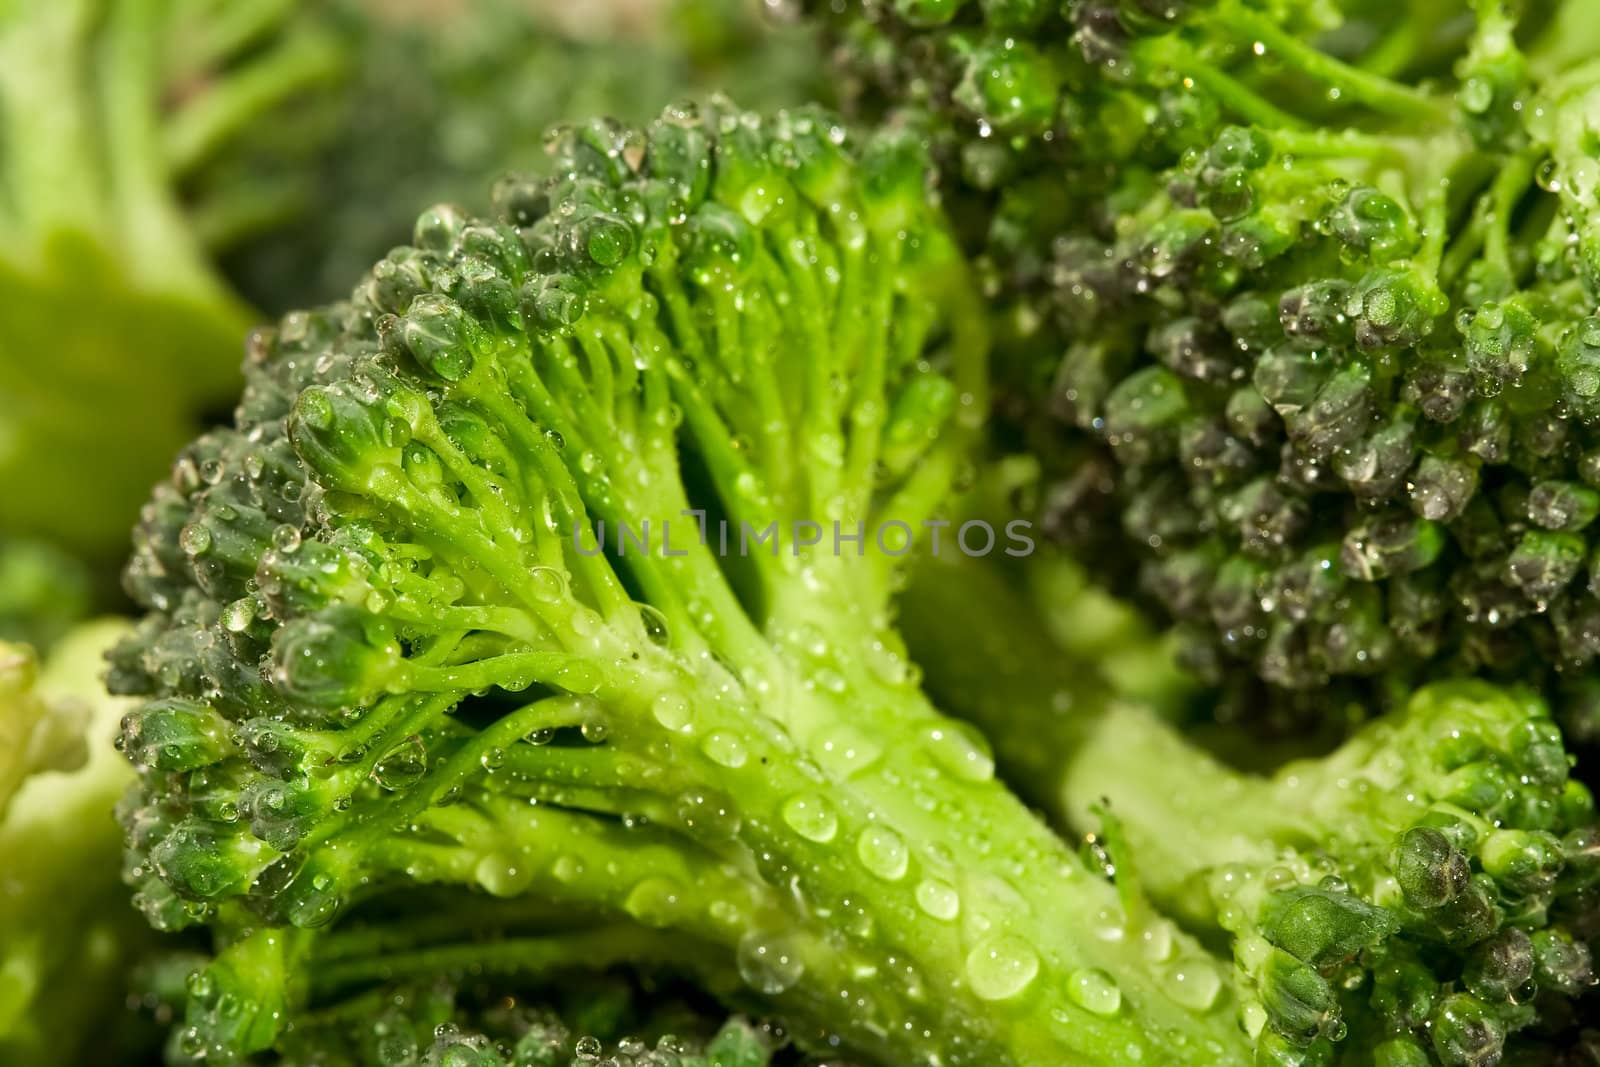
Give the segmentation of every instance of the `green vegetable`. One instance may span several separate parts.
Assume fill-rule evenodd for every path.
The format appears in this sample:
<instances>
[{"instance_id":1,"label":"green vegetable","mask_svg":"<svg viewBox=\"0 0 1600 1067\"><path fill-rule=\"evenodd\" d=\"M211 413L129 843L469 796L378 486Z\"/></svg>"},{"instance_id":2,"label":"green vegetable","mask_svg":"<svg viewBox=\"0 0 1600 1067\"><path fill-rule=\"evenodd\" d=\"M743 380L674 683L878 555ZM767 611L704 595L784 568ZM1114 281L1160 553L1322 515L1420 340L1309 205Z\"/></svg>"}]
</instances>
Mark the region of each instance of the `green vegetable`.
<instances>
[{"instance_id":1,"label":"green vegetable","mask_svg":"<svg viewBox=\"0 0 1600 1067\"><path fill-rule=\"evenodd\" d=\"M148 698L121 735L142 785L124 811L130 873L146 914L163 929L207 924L221 951L197 981L178 1046L215 1064L267 1049L337 980L349 924L391 910L367 938L368 982L469 955L482 968L516 973L654 959L724 989L730 975L803 1035L886 1063L1239 1065L1249 1059L1225 981L1201 950L1156 914L1133 913L994 777L983 744L925 702L887 618L906 534L918 538L964 472L983 414L984 337L973 284L929 191L927 161L914 140L894 132L860 139L827 113L805 110L766 120L719 103L704 111L673 109L643 131L595 121L559 135L551 181L502 181L492 219L436 207L341 305L293 314L255 338L237 424L194 441L147 508L126 581L149 615L116 654L113 686ZM721 552L720 520L735 532L781 528L781 544ZM813 523L871 539L796 551ZM448 888L419 922L424 885ZM1152 963L1145 940L1172 946Z\"/></svg>"},{"instance_id":2,"label":"green vegetable","mask_svg":"<svg viewBox=\"0 0 1600 1067\"><path fill-rule=\"evenodd\" d=\"M129 631L125 622L90 622L68 633L42 667L29 647L0 641L0 1060L7 1063L104 1062L135 1047L116 1044L130 1023L119 1019L129 987L126 970L150 939L117 875L121 836L112 809L134 777L110 745L129 702L107 697L99 681L104 651Z\"/></svg>"},{"instance_id":3,"label":"green vegetable","mask_svg":"<svg viewBox=\"0 0 1600 1067\"><path fill-rule=\"evenodd\" d=\"M288 1037L280 1062L289 1065L388 1067L396 1062L474 1067L586 1067L603 1064L619 1067L770 1067L789 1039L780 1029L732 1019L715 1028L680 1007L658 1003L644 1019L635 1018L637 994L628 989L584 984L561 995L565 1012L559 1014L534 997L503 993L505 987L463 988L446 982L420 986L384 987L331 1010L323 1017L301 1025ZM598 1027L598 1033L576 1027ZM599 1035L621 1033L613 1039Z\"/></svg>"},{"instance_id":4,"label":"green vegetable","mask_svg":"<svg viewBox=\"0 0 1600 1067\"><path fill-rule=\"evenodd\" d=\"M407 18L356 9L344 12L353 74L340 102L350 120L306 167L321 191L313 209L231 251L224 259L227 274L254 304L280 313L346 296L349 284L392 248L411 239L407 221L428 204L472 196L462 206L476 213L489 210L488 189L504 173L534 173L545 166L545 131L556 124L602 114L626 122L645 122L669 102L718 90L733 93L748 106L766 109L826 100L813 36L797 28L766 26L744 0L678 0L636 35L590 39L558 27L549 11L537 12L524 0L479 0L464 10Z\"/></svg>"},{"instance_id":5,"label":"green vegetable","mask_svg":"<svg viewBox=\"0 0 1600 1067\"><path fill-rule=\"evenodd\" d=\"M44 650L89 612L92 584L84 566L75 559L48 542L0 536L0 641L28 644Z\"/></svg>"},{"instance_id":6,"label":"green vegetable","mask_svg":"<svg viewBox=\"0 0 1600 1067\"><path fill-rule=\"evenodd\" d=\"M1375 703L1404 699L1422 679L1479 672L1556 691L1583 688L1600 643L1592 568L1600 467L1596 403L1593 112L1595 20L1584 2L1367 4L1075 0L1063 20L1033 4L889 5L870 18L855 4L837 18L845 61L870 72L947 145L946 181L970 187L1012 354L1005 374L1022 430L1048 463L1045 526L1092 553L1108 583L1147 598L1183 627L1185 664L1216 683L1254 675L1286 697L1256 705L1318 704L1329 685Z\"/></svg>"},{"instance_id":7,"label":"green vegetable","mask_svg":"<svg viewBox=\"0 0 1600 1067\"><path fill-rule=\"evenodd\" d=\"M1600 916L1600 826L1591 792L1569 776L1569 758L1547 705L1525 691L1462 680L1431 685L1324 757L1290 761L1265 778L1232 771L1097 675L1093 660L1054 644L1016 579L970 559L925 566L904 605L911 651L927 667L929 688L991 736L1002 761L1061 820L1083 830L1126 893L1148 896L1191 928L1230 940L1245 1028L1257 1044L1257 1062L1298 1065L1358 1062L1380 1045L1392 1063L1453 1066L1496 1063L1509 1051L1550 1050L1545 1028L1584 1011L1578 1001L1597 986L1590 943ZM958 609L984 641L967 641L932 620Z\"/></svg>"},{"instance_id":8,"label":"green vegetable","mask_svg":"<svg viewBox=\"0 0 1600 1067\"><path fill-rule=\"evenodd\" d=\"M339 51L292 0L233 5L216 0L8 0L0 5L0 292L0 526L9 534L38 535L88 557L103 559L118 552L148 488L211 407L225 405L237 387L237 351L252 314L218 277L207 257L243 232L280 216L306 189L306 175L272 171L264 161L294 155L296 144L279 145L261 131L266 120L336 73Z\"/></svg>"}]
</instances>

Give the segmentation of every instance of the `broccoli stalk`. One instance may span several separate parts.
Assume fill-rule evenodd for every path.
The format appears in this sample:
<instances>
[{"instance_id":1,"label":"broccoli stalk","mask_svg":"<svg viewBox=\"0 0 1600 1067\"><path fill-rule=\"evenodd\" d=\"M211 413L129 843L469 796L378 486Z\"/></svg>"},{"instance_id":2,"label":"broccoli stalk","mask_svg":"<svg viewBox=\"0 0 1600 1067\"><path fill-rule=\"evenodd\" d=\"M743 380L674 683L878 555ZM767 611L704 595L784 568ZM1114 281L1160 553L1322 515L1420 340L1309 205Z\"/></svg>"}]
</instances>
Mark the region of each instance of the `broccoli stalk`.
<instances>
[{"instance_id":1,"label":"broccoli stalk","mask_svg":"<svg viewBox=\"0 0 1600 1067\"><path fill-rule=\"evenodd\" d=\"M1391 716L1370 723L1328 756L1290 761L1268 778L1239 773L1205 753L1150 710L1094 678L1096 666L1054 643L1014 578L976 561L951 559L928 564L903 604L907 641L928 670L929 689L990 734L1000 759L1060 819L1084 830L1127 893L1148 895L1187 925L1230 937L1246 1028L1271 1064L1335 1063L1340 1041L1378 1049L1381 1064L1485 1065L1541 1038L1517 1033L1595 987L1590 945L1600 873L1600 827L1589 790L1569 777L1569 758L1547 707L1533 695L1476 681L1441 682L1419 691ZM958 606L989 647L968 645L929 620ZM1158 646L1132 644L1123 654L1159 661Z\"/></svg>"},{"instance_id":2,"label":"broccoli stalk","mask_svg":"<svg viewBox=\"0 0 1600 1067\"><path fill-rule=\"evenodd\" d=\"M236 352L254 316L211 269L207 255L294 207L309 190L293 176L277 177L251 153L293 155L297 146L259 146L262 118L338 71L338 51L324 34L302 21L293 0L237 5L205 0L65 0L43 4L14 0L0 5L0 283L8 297L0 325L0 521L9 532L40 535L91 557L114 554L148 487L212 405L225 404L237 386Z\"/></svg>"},{"instance_id":3,"label":"broccoli stalk","mask_svg":"<svg viewBox=\"0 0 1600 1067\"><path fill-rule=\"evenodd\" d=\"M929 191L927 162L912 140L893 133L860 142L831 116L807 110L765 121L723 105L670 112L643 132L597 121L558 135L553 180L502 182L494 220L439 207L354 290L353 302L289 317L255 339L237 425L196 440L147 507L127 587L151 612L117 657L114 685L153 697L122 735L142 787L125 808L129 875L156 926L211 923L222 949L191 1002L181 1047L216 1063L266 1049L311 1001L320 943L427 884L455 890L439 908L466 933L487 895L527 907L504 920L515 933L562 916L634 921L690 942L676 957L687 971L732 973L806 1037L893 1062L1013 1064L1243 1063L1226 980L1162 918L1135 915L998 781L982 744L924 700L887 618L900 560L963 473L983 414L984 342L972 283ZM515 939L470 950L505 971L586 963L588 944ZM394 919L374 963L407 955L418 932ZM799 546L834 525L865 540ZM781 543L737 544L777 523Z\"/></svg>"}]
</instances>

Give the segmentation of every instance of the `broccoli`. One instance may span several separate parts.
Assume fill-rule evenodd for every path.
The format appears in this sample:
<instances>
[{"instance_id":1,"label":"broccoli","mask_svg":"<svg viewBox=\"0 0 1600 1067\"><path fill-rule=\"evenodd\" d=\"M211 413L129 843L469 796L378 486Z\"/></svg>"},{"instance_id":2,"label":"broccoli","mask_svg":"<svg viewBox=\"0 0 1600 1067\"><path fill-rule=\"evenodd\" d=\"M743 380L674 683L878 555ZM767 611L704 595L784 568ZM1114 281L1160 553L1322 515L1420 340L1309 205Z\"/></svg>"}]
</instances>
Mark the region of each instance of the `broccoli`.
<instances>
[{"instance_id":1,"label":"broccoli","mask_svg":"<svg viewBox=\"0 0 1600 1067\"><path fill-rule=\"evenodd\" d=\"M31 645L37 650L46 650L76 622L88 616L93 584L86 567L79 561L53 544L28 538L8 537L0 533L0 641Z\"/></svg>"},{"instance_id":2,"label":"broccoli","mask_svg":"<svg viewBox=\"0 0 1600 1067\"><path fill-rule=\"evenodd\" d=\"M380 987L304 1021L288 1036L279 1062L289 1067L391 1067L396 1063L472 1067L761 1067L800 1062L785 1050L788 1038L781 1028L732 1019L715 1026L690 1005L676 1003L657 991L641 1006L639 993L622 984L583 982L555 996L496 982L475 984L436 980L427 984Z\"/></svg>"},{"instance_id":3,"label":"broccoli","mask_svg":"<svg viewBox=\"0 0 1600 1067\"><path fill-rule=\"evenodd\" d=\"M120 736L141 783L121 809L138 903L158 928L208 927L218 955L196 978L178 1045L219 1064L272 1048L334 983L377 982L463 958L488 971L528 974L640 958L759 1001L819 1051L837 1045L885 1063L1243 1065L1249 1058L1226 977L1164 917L1135 913L997 780L982 741L925 702L888 617L902 558L965 476L984 416L984 322L974 285L929 189L929 165L916 140L894 130L861 138L825 112L803 110L764 120L724 104L669 111L643 131L601 121L567 128L554 139L553 179L501 181L492 218L439 206L338 305L293 314L253 338L236 425L196 439L145 508L126 582L149 614L113 657L112 686L147 698Z\"/></svg>"},{"instance_id":4,"label":"broccoli","mask_svg":"<svg viewBox=\"0 0 1600 1067\"><path fill-rule=\"evenodd\" d=\"M7 300L0 321L0 525L9 535L37 535L91 559L113 557L150 486L212 405L225 406L237 389L236 352L254 316L214 271L209 255L291 211L310 188L292 163L300 146L286 126L289 103L337 74L341 56L332 38L293 0L230 5L219 0L8 0L0 5L0 286Z\"/></svg>"},{"instance_id":5,"label":"broccoli","mask_svg":"<svg viewBox=\"0 0 1600 1067\"><path fill-rule=\"evenodd\" d=\"M112 809L134 776L110 745L129 702L106 696L99 681L104 651L129 631L126 622L104 621L81 625L64 636L43 666L28 646L0 641L0 1061L8 1063L85 1062L136 1049L132 1019L123 1017L127 967L145 951L151 932L130 907L118 874L121 835Z\"/></svg>"},{"instance_id":6,"label":"broccoli","mask_svg":"<svg viewBox=\"0 0 1600 1067\"><path fill-rule=\"evenodd\" d=\"M909 2L846 7L839 51L867 84L893 84L893 103L922 108L951 145L946 183L978 188L990 283L1016 337L1004 410L1020 413L1023 437L1052 465L1043 521L1067 540L1087 531L1102 574L1183 625L1186 665L1214 682L1248 673L1321 709L1330 684L1366 703L1402 702L1421 680L1465 673L1585 690L1600 636L1590 526L1600 510L1596 345L1591 109L1596 20L1584 2L1366 4L1079 0L1060 21L1043 4ZM1005 176L997 185L972 174L973 159Z\"/></svg>"},{"instance_id":7,"label":"broccoli","mask_svg":"<svg viewBox=\"0 0 1600 1067\"><path fill-rule=\"evenodd\" d=\"M1062 650L1017 577L968 559L930 561L906 595L904 629L913 655L926 666L928 689L991 736L999 759L1041 804L1081 831L1126 892L1149 897L1192 929L1231 940L1243 1023L1257 1044L1259 1064L1306 1065L1353 1062L1446 1067L1499 1063L1506 1056L1536 1057L1560 1046L1546 1030L1583 1015L1577 1001L1596 988L1591 944L1600 932L1600 825L1590 791L1569 776L1569 758L1547 706L1534 694L1477 680L1443 681L1415 692L1402 708L1365 726L1329 755L1286 762L1267 778L1236 772L1209 755L1096 669L1084 651ZM1125 632L1122 654L1160 663L1160 646ZM966 640L935 620L958 609L983 640Z\"/></svg>"},{"instance_id":8,"label":"broccoli","mask_svg":"<svg viewBox=\"0 0 1600 1067\"><path fill-rule=\"evenodd\" d=\"M660 26L620 37L591 39L559 26L552 10L535 13L524 0L480 0L463 10L404 18L383 12L344 11L354 69L345 96L346 126L307 164L321 189L316 208L231 250L223 260L226 273L255 305L279 313L333 300L388 250L409 240L408 219L429 203L483 193L505 172L527 173L543 166L545 130L555 124L601 114L629 122L646 121L668 102L715 87L756 108L826 101L811 35L798 28L765 27L744 0L678 0L659 15ZM490 208L486 195L461 206L478 213Z\"/></svg>"}]
</instances>

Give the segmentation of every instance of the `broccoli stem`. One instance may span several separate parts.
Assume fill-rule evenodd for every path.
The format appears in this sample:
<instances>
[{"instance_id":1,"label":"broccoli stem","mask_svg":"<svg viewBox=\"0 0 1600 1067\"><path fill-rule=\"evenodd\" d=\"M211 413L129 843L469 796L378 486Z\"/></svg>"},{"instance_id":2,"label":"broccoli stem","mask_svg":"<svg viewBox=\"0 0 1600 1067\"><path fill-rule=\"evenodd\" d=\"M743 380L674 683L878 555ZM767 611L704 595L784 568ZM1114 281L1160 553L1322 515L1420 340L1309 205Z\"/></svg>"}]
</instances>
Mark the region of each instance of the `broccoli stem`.
<instances>
[{"instance_id":1,"label":"broccoli stem","mask_svg":"<svg viewBox=\"0 0 1600 1067\"><path fill-rule=\"evenodd\" d=\"M344 58L333 42L317 36L298 36L232 72L224 83L205 89L167 119L159 147L168 173L180 176L190 173L213 155L220 146L237 137L263 117L306 90L334 79L342 71Z\"/></svg>"},{"instance_id":2,"label":"broccoli stem","mask_svg":"<svg viewBox=\"0 0 1600 1067\"><path fill-rule=\"evenodd\" d=\"M381 982L432 979L444 975L548 977L571 971L592 971L627 965L645 969L680 969L716 973L716 968L697 968L691 965L704 948L691 939L629 926L613 926L580 932L426 947L409 951L389 952L374 958L325 961L315 957L308 962L313 997L328 998L350 987L368 986ZM732 984L725 978L715 984L726 987Z\"/></svg>"},{"instance_id":3,"label":"broccoli stem","mask_svg":"<svg viewBox=\"0 0 1600 1067\"><path fill-rule=\"evenodd\" d=\"M1361 68L1344 63L1285 31L1274 21L1234 0L1227 0L1218 5L1214 18L1227 23L1234 33L1253 42L1258 54L1271 54L1281 62L1349 98L1383 114L1434 125L1449 118L1449 105L1444 100Z\"/></svg>"}]
</instances>

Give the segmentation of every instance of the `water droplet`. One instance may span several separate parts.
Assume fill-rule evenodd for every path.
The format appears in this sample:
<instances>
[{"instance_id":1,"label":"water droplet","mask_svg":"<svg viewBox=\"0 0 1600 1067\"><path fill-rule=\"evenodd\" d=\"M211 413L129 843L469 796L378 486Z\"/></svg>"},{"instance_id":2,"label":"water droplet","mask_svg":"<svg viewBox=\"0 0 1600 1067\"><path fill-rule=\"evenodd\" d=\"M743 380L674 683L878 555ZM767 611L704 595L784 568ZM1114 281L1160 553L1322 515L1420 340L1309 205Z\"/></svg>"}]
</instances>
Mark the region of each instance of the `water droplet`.
<instances>
[{"instance_id":1,"label":"water droplet","mask_svg":"<svg viewBox=\"0 0 1600 1067\"><path fill-rule=\"evenodd\" d=\"M686 730L692 722L692 710L690 702L682 693L670 691L659 694L652 702L652 713L657 722L665 729L676 732Z\"/></svg>"},{"instance_id":2,"label":"water droplet","mask_svg":"<svg viewBox=\"0 0 1600 1067\"><path fill-rule=\"evenodd\" d=\"M186 982L186 988L191 998L202 1003L207 1003L215 997L215 986L211 976L206 970L198 970L189 975Z\"/></svg>"},{"instance_id":3,"label":"water droplet","mask_svg":"<svg viewBox=\"0 0 1600 1067\"><path fill-rule=\"evenodd\" d=\"M917 885L915 894L918 905L929 916L942 921L952 921L959 915L961 904L960 897L956 889L947 883L937 879L926 879Z\"/></svg>"},{"instance_id":4,"label":"water droplet","mask_svg":"<svg viewBox=\"0 0 1600 1067\"><path fill-rule=\"evenodd\" d=\"M1008 1000L1021 994L1034 980L1040 970L1040 961L1036 952L1024 941L1011 935L1003 935L981 943L969 953L966 960L966 972L973 994L981 1000L990 1001Z\"/></svg>"},{"instance_id":5,"label":"water droplet","mask_svg":"<svg viewBox=\"0 0 1600 1067\"><path fill-rule=\"evenodd\" d=\"M539 566L531 569L528 576L530 586L535 597L540 600L549 603L558 602L566 599L568 592L568 583L565 573L553 567Z\"/></svg>"},{"instance_id":6,"label":"water droplet","mask_svg":"<svg viewBox=\"0 0 1600 1067\"><path fill-rule=\"evenodd\" d=\"M838 829L837 817L828 802L817 796L802 796L791 797L782 808L782 819L800 836L814 842L825 843L834 839Z\"/></svg>"},{"instance_id":7,"label":"water droplet","mask_svg":"<svg viewBox=\"0 0 1600 1067\"><path fill-rule=\"evenodd\" d=\"M664 648L670 646L670 632L667 619L663 613L652 605L641 604L639 608L641 620L646 638L654 645Z\"/></svg>"},{"instance_id":8,"label":"water droplet","mask_svg":"<svg viewBox=\"0 0 1600 1067\"><path fill-rule=\"evenodd\" d=\"M558 882L565 885L571 884L584 874L586 869L583 862L579 857L570 854L561 856L552 864L551 873Z\"/></svg>"},{"instance_id":9,"label":"water droplet","mask_svg":"<svg viewBox=\"0 0 1600 1067\"><path fill-rule=\"evenodd\" d=\"M1068 980L1068 995L1078 1005L1095 1014L1108 1016L1116 1013L1121 1007L1121 992L1113 977L1097 967L1074 971Z\"/></svg>"},{"instance_id":10,"label":"water droplet","mask_svg":"<svg viewBox=\"0 0 1600 1067\"><path fill-rule=\"evenodd\" d=\"M209 550L212 542L211 532L206 527L197 523L193 523L184 527L180 533L180 545L186 554L192 557L202 555Z\"/></svg>"},{"instance_id":11,"label":"water droplet","mask_svg":"<svg viewBox=\"0 0 1600 1067\"><path fill-rule=\"evenodd\" d=\"M886 827L870 827L861 833L857 840L857 855L868 871L880 878L895 882L906 874L909 864L909 853L904 842L898 834Z\"/></svg>"},{"instance_id":12,"label":"water droplet","mask_svg":"<svg viewBox=\"0 0 1600 1067\"><path fill-rule=\"evenodd\" d=\"M736 961L741 976L750 987L762 995L775 996L792 989L804 974L805 966L794 946L785 937L765 935L753 930L739 941L736 954Z\"/></svg>"},{"instance_id":13,"label":"water droplet","mask_svg":"<svg viewBox=\"0 0 1600 1067\"><path fill-rule=\"evenodd\" d=\"M225 629L234 633L242 632L248 628L255 619L255 603L251 597L243 597L230 603L222 612L221 621Z\"/></svg>"},{"instance_id":14,"label":"water droplet","mask_svg":"<svg viewBox=\"0 0 1600 1067\"><path fill-rule=\"evenodd\" d=\"M417 736L412 736L381 757L372 769L372 778L383 789L393 791L406 789L420 781L427 771L427 751L422 739Z\"/></svg>"},{"instance_id":15,"label":"water droplet","mask_svg":"<svg viewBox=\"0 0 1600 1067\"><path fill-rule=\"evenodd\" d=\"M669 925L682 909L684 894L682 886L672 879L664 876L652 876L642 880L631 889L623 903L623 908L628 915L648 927L661 928Z\"/></svg>"},{"instance_id":16,"label":"water droplet","mask_svg":"<svg viewBox=\"0 0 1600 1067\"><path fill-rule=\"evenodd\" d=\"M287 524L276 526L272 535L272 543L279 552L290 553L297 551L301 544L301 533L297 527Z\"/></svg>"},{"instance_id":17,"label":"water droplet","mask_svg":"<svg viewBox=\"0 0 1600 1067\"><path fill-rule=\"evenodd\" d=\"M702 750L707 757L720 766L735 769L742 767L748 761L748 751L743 741L735 734L719 731L708 735L702 745Z\"/></svg>"},{"instance_id":18,"label":"water droplet","mask_svg":"<svg viewBox=\"0 0 1600 1067\"><path fill-rule=\"evenodd\" d=\"M474 879L486 892L498 897L510 897L524 892L532 882L534 872L529 864L519 861L516 857L498 853L491 853L481 858L474 869Z\"/></svg>"}]
</instances>

